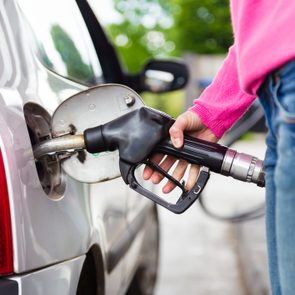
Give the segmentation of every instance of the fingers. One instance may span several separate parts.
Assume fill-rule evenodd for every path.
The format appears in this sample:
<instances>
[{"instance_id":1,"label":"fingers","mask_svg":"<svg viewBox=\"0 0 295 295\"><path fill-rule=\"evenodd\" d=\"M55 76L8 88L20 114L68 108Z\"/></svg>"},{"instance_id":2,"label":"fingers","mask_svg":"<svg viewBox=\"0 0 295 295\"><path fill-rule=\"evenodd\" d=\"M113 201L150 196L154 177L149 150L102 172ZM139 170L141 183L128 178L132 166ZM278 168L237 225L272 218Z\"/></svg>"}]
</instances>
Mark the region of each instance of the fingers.
<instances>
[{"instance_id":1,"label":"fingers","mask_svg":"<svg viewBox=\"0 0 295 295\"><path fill-rule=\"evenodd\" d=\"M180 115L170 129L169 131L172 143L176 148L180 148L183 144L183 137L184 137L183 133L186 128L188 123L187 118L185 115Z\"/></svg>"},{"instance_id":2,"label":"fingers","mask_svg":"<svg viewBox=\"0 0 295 295\"><path fill-rule=\"evenodd\" d=\"M166 156L166 157L162 154L156 154L151 157L151 159L154 163L159 164L162 169L168 172L177 160L177 159L171 156ZM163 180L164 176L160 173L147 166L145 166L143 174L143 178L146 180L151 179L154 184L158 184ZM174 177L178 182L182 179L189 164L183 160L179 160L171 176ZM191 165L186 185L186 189L189 190L193 187L196 181L197 177L199 173L199 166L195 165ZM169 180L163 188L163 193L169 193L175 188L175 184Z\"/></svg>"},{"instance_id":3,"label":"fingers","mask_svg":"<svg viewBox=\"0 0 295 295\"><path fill-rule=\"evenodd\" d=\"M173 166L177 159L171 156L167 156L160 164L160 167L167 172L169 171L172 166ZM151 177L152 182L155 184L157 184L161 182L164 177L165 176L155 170Z\"/></svg>"},{"instance_id":4,"label":"fingers","mask_svg":"<svg viewBox=\"0 0 295 295\"><path fill-rule=\"evenodd\" d=\"M166 156L162 154L155 154L151 156L150 160L156 164L158 164L161 168L167 172L168 172L177 160L177 159L171 156ZM151 179L154 184L157 184L161 182L164 177L164 175L163 175L147 165L146 165L143 172L143 180L147 180Z\"/></svg>"},{"instance_id":5,"label":"fingers","mask_svg":"<svg viewBox=\"0 0 295 295\"><path fill-rule=\"evenodd\" d=\"M205 127L202 123L197 115L190 111L187 111L179 116L171 127L169 131L171 140L173 144L176 148L180 148L183 145L184 131L190 131L197 132L201 130Z\"/></svg>"},{"instance_id":6,"label":"fingers","mask_svg":"<svg viewBox=\"0 0 295 295\"><path fill-rule=\"evenodd\" d=\"M191 165L186 185L186 190L191 190L195 184L199 173L200 167L196 165ZM187 168L188 164L186 161L179 161L178 165L177 166L172 175L177 181L180 181L183 177ZM175 187L176 186L173 182L169 181L168 181L166 185L162 188L164 193L168 193L172 191Z\"/></svg>"},{"instance_id":7,"label":"fingers","mask_svg":"<svg viewBox=\"0 0 295 295\"><path fill-rule=\"evenodd\" d=\"M195 184L199 173L200 167L196 165L191 165L190 169L189 174L186 185L186 190L191 190L192 188Z\"/></svg>"},{"instance_id":8,"label":"fingers","mask_svg":"<svg viewBox=\"0 0 295 295\"><path fill-rule=\"evenodd\" d=\"M187 162L183 160L179 160L179 161L177 165L172 174L172 177L176 179L178 181L180 181L183 177L185 173L186 169L188 165L188 163ZM176 186L173 182L169 181L168 181L166 185L162 188L163 193L168 193L172 191L175 187Z\"/></svg>"},{"instance_id":9,"label":"fingers","mask_svg":"<svg viewBox=\"0 0 295 295\"><path fill-rule=\"evenodd\" d=\"M191 111L187 111L179 116L171 127L169 131L171 140L175 148L182 148L184 141L184 131L190 135L199 138L206 140L215 142L219 139L202 123L200 119L196 114ZM176 159L170 156L158 155L153 156L151 160L157 164L161 163L160 164L161 168L165 170L165 171L169 171L173 165L175 163ZM160 183L164 177L162 174L156 171L149 167L145 167L143 177L146 180L151 179L154 184ZM188 163L180 159L173 172L172 176L178 181L184 176ZM190 190L195 183L199 172L199 167L192 164L191 166L186 186L186 189ZM164 193L168 193L172 191L175 187L172 181L168 181L166 185L162 188Z\"/></svg>"},{"instance_id":10,"label":"fingers","mask_svg":"<svg viewBox=\"0 0 295 295\"><path fill-rule=\"evenodd\" d=\"M150 179L154 172L154 170L150 167L146 165L143 172L143 176L144 180L148 180ZM164 155L162 154L155 154L151 156L150 160L153 162L157 164L161 162L161 161L164 157Z\"/></svg>"}]
</instances>

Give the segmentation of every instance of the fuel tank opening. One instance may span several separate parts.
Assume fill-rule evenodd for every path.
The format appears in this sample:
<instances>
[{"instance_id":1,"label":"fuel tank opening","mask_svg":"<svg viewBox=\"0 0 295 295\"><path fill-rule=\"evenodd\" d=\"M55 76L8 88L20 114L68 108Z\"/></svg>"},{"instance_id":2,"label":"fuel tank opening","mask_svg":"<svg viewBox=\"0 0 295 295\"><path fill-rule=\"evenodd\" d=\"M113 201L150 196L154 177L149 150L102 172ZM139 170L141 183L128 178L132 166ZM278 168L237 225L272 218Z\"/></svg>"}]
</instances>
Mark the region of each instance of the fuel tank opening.
<instances>
[{"instance_id":1,"label":"fuel tank opening","mask_svg":"<svg viewBox=\"0 0 295 295\"><path fill-rule=\"evenodd\" d=\"M59 158L55 155L47 155L35 161L37 171L40 183L45 193L50 199L54 200L58 200L63 197L66 185L65 186L64 174L61 168L61 164ZM49 113L43 108L39 105L35 103L27 103L24 107L24 112L28 130L29 132L32 147L48 139L52 138L50 125L51 123L51 117Z\"/></svg>"}]
</instances>

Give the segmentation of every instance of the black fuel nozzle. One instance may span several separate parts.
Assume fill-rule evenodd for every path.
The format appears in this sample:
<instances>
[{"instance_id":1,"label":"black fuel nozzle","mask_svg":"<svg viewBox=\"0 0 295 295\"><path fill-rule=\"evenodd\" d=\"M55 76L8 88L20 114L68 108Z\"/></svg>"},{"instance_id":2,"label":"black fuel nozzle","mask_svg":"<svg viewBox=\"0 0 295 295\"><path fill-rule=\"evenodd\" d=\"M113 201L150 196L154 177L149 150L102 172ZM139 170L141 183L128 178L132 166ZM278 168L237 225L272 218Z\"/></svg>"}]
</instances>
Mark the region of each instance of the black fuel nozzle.
<instances>
[{"instance_id":1,"label":"black fuel nozzle","mask_svg":"<svg viewBox=\"0 0 295 295\"><path fill-rule=\"evenodd\" d=\"M198 197L206 184L209 177L209 170L247 182L253 182L260 186L264 186L264 181L263 162L252 156L245 154L239 153L222 145L202 140L185 135L183 147L178 149L173 146L169 138L169 130L175 120L166 114L150 108L142 107L103 125L85 130L84 135L86 150L91 153L95 153L119 149L120 169L123 180L133 189L144 195L159 204L176 213L181 213L187 209ZM183 159L192 164L196 164L208 168L203 168L192 190L187 191L184 186L157 165L150 160L150 156L157 152L173 156L179 159ZM145 164L150 166L166 177L182 190L182 195L175 204L168 203L167 201L150 191L141 186L136 179L135 172L136 168L141 164Z\"/></svg>"},{"instance_id":2,"label":"black fuel nozzle","mask_svg":"<svg viewBox=\"0 0 295 295\"><path fill-rule=\"evenodd\" d=\"M167 115L146 107L143 107L132 112L130 112L118 118L103 125L85 130L84 134L86 150L91 153L97 153L105 151L113 151L117 149L119 150L120 163L120 169L123 180L129 184L128 181L129 170L133 165L137 165L147 159L152 152L156 145L166 138L170 128L174 121L172 118Z\"/></svg>"},{"instance_id":3,"label":"black fuel nozzle","mask_svg":"<svg viewBox=\"0 0 295 295\"><path fill-rule=\"evenodd\" d=\"M167 137L169 133L169 129L174 121L172 118L165 114L147 107L144 107L128 113L118 118L103 125L85 130L84 135L86 148L88 152L93 153L108 151L119 150L120 159L121 159L129 163L137 163L147 158L153 150L157 144Z\"/></svg>"}]
</instances>

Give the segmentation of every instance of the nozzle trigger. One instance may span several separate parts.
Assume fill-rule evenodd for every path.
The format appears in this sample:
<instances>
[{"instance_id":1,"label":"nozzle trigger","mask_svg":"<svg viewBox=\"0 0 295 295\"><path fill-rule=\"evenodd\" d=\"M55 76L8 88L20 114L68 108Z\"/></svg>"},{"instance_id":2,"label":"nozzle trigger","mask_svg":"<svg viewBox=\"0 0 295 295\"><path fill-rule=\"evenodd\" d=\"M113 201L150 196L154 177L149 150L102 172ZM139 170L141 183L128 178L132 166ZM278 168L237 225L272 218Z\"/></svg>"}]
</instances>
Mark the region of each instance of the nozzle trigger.
<instances>
[{"instance_id":1,"label":"nozzle trigger","mask_svg":"<svg viewBox=\"0 0 295 295\"><path fill-rule=\"evenodd\" d=\"M191 190L189 191L186 190L183 184L182 184L171 176L159 166L149 160L148 160L132 166L120 163L121 168L125 166L125 168L127 167L130 169L124 169L127 173L125 182L134 190L140 194L143 195L151 200L156 203L175 213L180 214L187 210L198 198L205 186L210 176L209 168L205 167L202 167L199 174L195 184ZM175 203L171 203L166 200L166 196L164 198L151 191L144 187L137 181L135 173L136 169L143 164L147 165L149 166L163 175L181 189L182 193L181 195ZM167 199L169 199L169 195L167 193Z\"/></svg>"}]
</instances>

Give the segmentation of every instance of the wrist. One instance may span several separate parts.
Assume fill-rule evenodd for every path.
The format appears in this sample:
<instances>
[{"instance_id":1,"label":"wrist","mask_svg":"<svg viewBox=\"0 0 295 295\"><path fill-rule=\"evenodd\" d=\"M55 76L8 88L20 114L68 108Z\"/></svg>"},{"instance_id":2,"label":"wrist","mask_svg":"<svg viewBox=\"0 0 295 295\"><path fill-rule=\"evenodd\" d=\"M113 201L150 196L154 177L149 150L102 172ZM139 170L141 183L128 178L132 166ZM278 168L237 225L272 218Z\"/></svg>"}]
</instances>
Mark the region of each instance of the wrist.
<instances>
[{"instance_id":1,"label":"wrist","mask_svg":"<svg viewBox=\"0 0 295 295\"><path fill-rule=\"evenodd\" d=\"M196 103L195 103L193 107L189 108L188 111L189 112L193 113L196 117L198 117L206 129L209 129L211 133L215 136L217 140L221 138L226 131L227 131L223 123L214 119L214 117L206 107L200 104Z\"/></svg>"}]
</instances>

